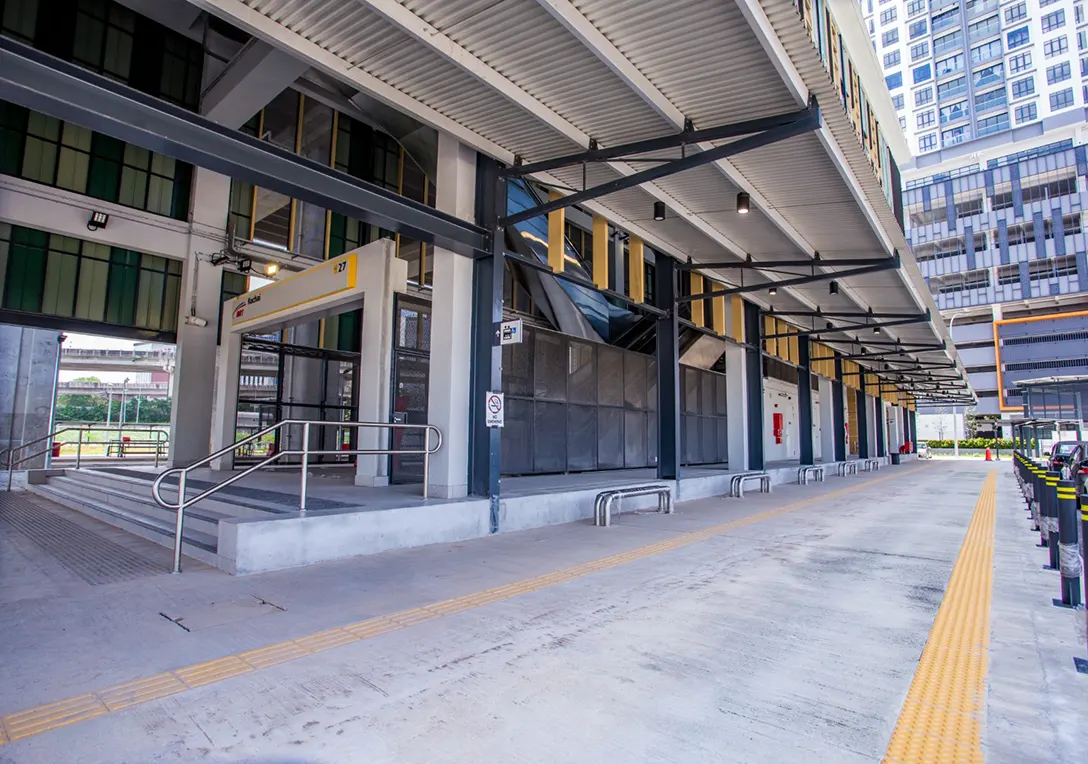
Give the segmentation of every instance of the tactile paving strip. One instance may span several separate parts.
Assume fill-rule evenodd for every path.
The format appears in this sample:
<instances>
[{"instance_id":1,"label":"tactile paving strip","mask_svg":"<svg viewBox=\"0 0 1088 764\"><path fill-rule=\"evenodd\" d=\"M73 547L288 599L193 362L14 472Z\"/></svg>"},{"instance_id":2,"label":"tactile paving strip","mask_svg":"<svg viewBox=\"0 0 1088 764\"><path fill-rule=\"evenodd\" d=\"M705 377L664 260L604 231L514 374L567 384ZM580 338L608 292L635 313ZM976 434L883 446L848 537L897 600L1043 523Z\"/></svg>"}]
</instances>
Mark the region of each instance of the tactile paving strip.
<instances>
[{"instance_id":1,"label":"tactile paving strip","mask_svg":"<svg viewBox=\"0 0 1088 764\"><path fill-rule=\"evenodd\" d=\"M55 511L32 502L16 494L3 492L0 496L0 520L18 532L72 573L88 583L96 585L121 582L165 573L162 565L154 562L123 546L97 535L63 516L60 509Z\"/></svg>"},{"instance_id":2,"label":"tactile paving strip","mask_svg":"<svg viewBox=\"0 0 1088 764\"><path fill-rule=\"evenodd\" d=\"M986 478L947 588L885 755L883 764L982 764L981 736L984 713L993 571L993 551L996 499L996 473L992 472Z\"/></svg>"}]
</instances>

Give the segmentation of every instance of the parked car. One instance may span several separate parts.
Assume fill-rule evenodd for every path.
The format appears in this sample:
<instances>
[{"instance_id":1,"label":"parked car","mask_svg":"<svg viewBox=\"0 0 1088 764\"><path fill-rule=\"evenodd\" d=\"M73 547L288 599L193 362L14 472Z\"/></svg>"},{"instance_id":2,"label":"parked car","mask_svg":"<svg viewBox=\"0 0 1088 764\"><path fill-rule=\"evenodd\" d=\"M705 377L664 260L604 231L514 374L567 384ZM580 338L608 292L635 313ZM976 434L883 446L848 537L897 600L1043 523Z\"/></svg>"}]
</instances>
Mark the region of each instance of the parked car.
<instances>
[{"instance_id":1,"label":"parked car","mask_svg":"<svg viewBox=\"0 0 1088 764\"><path fill-rule=\"evenodd\" d=\"M1047 456L1048 469L1054 471L1061 471L1066 465L1072 461L1080 461L1083 457L1077 458L1078 454L1084 455L1086 443L1079 441L1059 441L1053 443Z\"/></svg>"},{"instance_id":2,"label":"parked car","mask_svg":"<svg viewBox=\"0 0 1088 764\"><path fill-rule=\"evenodd\" d=\"M929 459L933 458L932 452L926 442L919 442L917 445L917 455L919 459Z\"/></svg>"},{"instance_id":3,"label":"parked car","mask_svg":"<svg viewBox=\"0 0 1088 764\"><path fill-rule=\"evenodd\" d=\"M1088 482L1088 442L1080 441L1060 441L1052 445L1048 459L1048 466L1051 471L1059 471L1065 480L1075 480L1078 484L1080 491L1084 491Z\"/></svg>"}]
</instances>

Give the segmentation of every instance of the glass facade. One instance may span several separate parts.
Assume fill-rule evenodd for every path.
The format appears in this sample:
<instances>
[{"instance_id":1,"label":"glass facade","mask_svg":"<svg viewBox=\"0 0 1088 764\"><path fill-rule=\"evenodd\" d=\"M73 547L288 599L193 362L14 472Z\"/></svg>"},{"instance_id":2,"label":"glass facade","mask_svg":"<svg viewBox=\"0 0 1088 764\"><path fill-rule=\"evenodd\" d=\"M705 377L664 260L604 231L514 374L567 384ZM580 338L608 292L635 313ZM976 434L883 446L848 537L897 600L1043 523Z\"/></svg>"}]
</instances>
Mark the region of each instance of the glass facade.
<instances>
[{"instance_id":1,"label":"glass facade","mask_svg":"<svg viewBox=\"0 0 1088 764\"><path fill-rule=\"evenodd\" d=\"M192 173L190 165L86 129L0 100L0 174L14 176L110 202L182 220L188 216Z\"/></svg>"},{"instance_id":2,"label":"glass facade","mask_svg":"<svg viewBox=\"0 0 1088 764\"><path fill-rule=\"evenodd\" d=\"M181 272L181 262L129 250L0 222L0 291L3 311L27 316L9 316L9 320L34 325L36 315L87 321L87 331L97 324L145 331L161 341L174 342L178 319Z\"/></svg>"}]
</instances>

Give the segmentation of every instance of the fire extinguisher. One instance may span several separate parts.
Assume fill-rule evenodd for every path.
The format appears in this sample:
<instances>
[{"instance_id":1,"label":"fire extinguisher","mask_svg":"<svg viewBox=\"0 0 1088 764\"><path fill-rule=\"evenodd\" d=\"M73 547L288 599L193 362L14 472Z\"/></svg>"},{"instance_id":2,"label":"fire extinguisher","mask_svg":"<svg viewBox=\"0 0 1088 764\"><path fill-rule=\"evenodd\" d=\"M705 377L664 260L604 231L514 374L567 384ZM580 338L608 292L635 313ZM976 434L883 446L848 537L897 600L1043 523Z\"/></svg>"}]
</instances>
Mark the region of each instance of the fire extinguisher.
<instances>
[{"instance_id":1,"label":"fire extinguisher","mask_svg":"<svg viewBox=\"0 0 1088 764\"><path fill-rule=\"evenodd\" d=\"M772 416L773 420L773 433L776 444L783 444L784 428L784 418L782 413L775 412Z\"/></svg>"}]
</instances>

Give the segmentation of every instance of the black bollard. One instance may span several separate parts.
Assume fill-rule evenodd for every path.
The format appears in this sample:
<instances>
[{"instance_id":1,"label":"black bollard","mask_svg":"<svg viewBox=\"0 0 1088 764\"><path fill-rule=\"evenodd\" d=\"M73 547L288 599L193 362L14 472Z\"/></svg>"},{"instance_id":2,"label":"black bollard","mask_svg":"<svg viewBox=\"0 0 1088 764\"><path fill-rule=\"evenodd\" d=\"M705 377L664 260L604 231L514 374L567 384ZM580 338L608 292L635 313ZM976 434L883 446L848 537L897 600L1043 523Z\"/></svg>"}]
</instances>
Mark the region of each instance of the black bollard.
<instances>
[{"instance_id":1,"label":"black bollard","mask_svg":"<svg viewBox=\"0 0 1088 764\"><path fill-rule=\"evenodd\" d=\"M1033 530L1040 533L1040 542L1039 546L1045 547L1047 542L1047 536L1043 520L1042 507L1043 492L1040 487L1041 483L1041 474L1037 465L1029 461L1030 489L1032 493L1032 512Z\"/></svg>"},{"instance_id":2,"label":"black bollard","mask_svg":"<svg viewBox=\"0 0 1088 764\"><path fill-rule=\"evenodd\" d=\"M1044 496L1046 500L1044 505L1047 511L1046 522L1050 560L1050 569L1059 570L1057 500L1057 485L1060 478L1060 473L1056 471L1046 471L1045 476Z\"/></svg>"},{"instance_id":3,"label":"black bollard","mask_svg":"<svg viewBox=\"0 0 1088 764\"><path fill-rule=\"evenodd\" d=\"M1056 490L1059 527L1059 567L1061 575L1061 604L1075 608L1081 604L1081 562L1078 538L1078 505L1075 481L1060 480Z\"/></svg>"}]
</instances>

